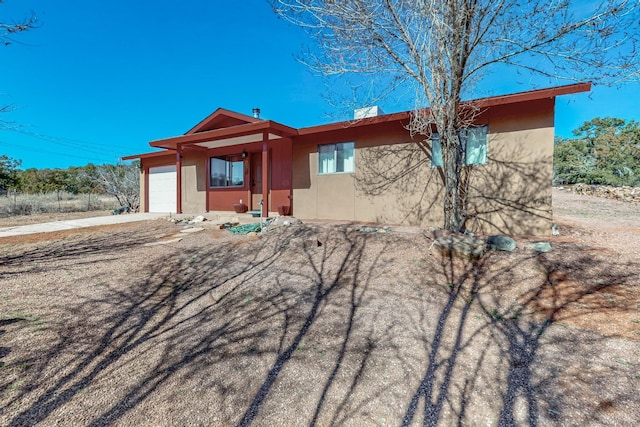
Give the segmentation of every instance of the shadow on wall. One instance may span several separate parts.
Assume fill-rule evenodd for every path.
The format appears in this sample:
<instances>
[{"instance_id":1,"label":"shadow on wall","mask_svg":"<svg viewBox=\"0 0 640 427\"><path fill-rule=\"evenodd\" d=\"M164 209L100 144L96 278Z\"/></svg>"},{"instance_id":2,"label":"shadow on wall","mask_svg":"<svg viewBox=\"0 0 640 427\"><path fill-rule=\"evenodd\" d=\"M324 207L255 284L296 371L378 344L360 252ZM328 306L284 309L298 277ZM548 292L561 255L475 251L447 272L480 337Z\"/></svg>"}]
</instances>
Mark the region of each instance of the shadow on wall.
<instances>
[{"instance_id":1,"label":"shadow on wall","mask_svg":"<svg viewBox=\"0 0 640 427\"><path fill-rule=\"evenodd\" d=\"M380 223L399 223L422 226L441 226L443 222L442 209L442 176L437 169L431 168L428 154L416 143L402 143L390 145L365 147L358 150L357 167L354 181L358 195L365 200L364 205L369 204L371 209L378 213L376 221Z\"/></svg>"},{"instance_id":2,"label":"shadow on wall","mask_svg":"<svg viewBox=\"0 0 640 427\"><path fill-rule=\"evenodd\" d=\"M468 198L465 228L473 232L485 234L503 233L513 235L549 235L551 231L552 215L551 197L552 157L534 153L523 154L521 148L495 141L490 134L488 164L466 167L468 179ZM361 198L379 213L377 221L381 223L402 223L425 227L441 227L444 222L443 207L443 196L444 190L442 169L431 167L428 144L423 148L417 143L399 144L364 148L360 150L357 172L355 176L356 188Z\"/></svg>"},{"instance_id":3,"label":"shadow on wall","mask_svg":"<svg viewBox=\"0 0 640 427\"><path fill-rule=\"evenodd\" d=\"M552 220L552 181L553 161L552 154L547 155L539 153L517 153L523 148L497 144L492 144L490 139L490 148L487 166L477 166L472 168L469 181L468 213L466 226L471 230L486 234L498 232L513 235L534 235L547 236L551 234Z\"/></svg>"}]
</instances>

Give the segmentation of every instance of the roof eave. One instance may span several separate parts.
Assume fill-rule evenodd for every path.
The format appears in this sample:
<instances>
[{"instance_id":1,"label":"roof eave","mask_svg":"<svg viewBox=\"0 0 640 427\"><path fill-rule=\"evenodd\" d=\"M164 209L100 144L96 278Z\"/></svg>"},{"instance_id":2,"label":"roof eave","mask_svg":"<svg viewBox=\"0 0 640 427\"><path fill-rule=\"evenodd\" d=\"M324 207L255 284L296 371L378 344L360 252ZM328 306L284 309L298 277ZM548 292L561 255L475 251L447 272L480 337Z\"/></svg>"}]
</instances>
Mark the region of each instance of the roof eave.
<instances>
[{"instance_id":1,"label":"roof eave","mask_svg":"<svg viewBox=\"0 0 640 427\"><path fill-rule=\"evenodd\" d=\"M410 117L411 111L406 111L404 112L394 113L354 120L341 121L322 125L318 125L300 129L297 133L301 136L345 129L350 128L380 124L390 122L408 120Z\"/></svg>"},{"instance_id":2,"label":"roof eave","mask_svg":"<svg viewBox=\"0 0 640 427\"><path fill-rule=\"evenodd\" d=\"M236 119L250 123L261 121L261 120L251 116L246 115L222 108L218 108L211 114L206 117L197 124L192 128L184 134L187 135L197 133L209 123L214 119L219 116L224 116Z\"/></svg>"},{"instance_id":3,"label":"roof eave","mask_svg":"<svg viewBox=\"0 0 640 427\"><path fill-rule=\"evenodd\" d=\"M512 94L502 95L476 99L475 100L463 101L463 104L471 104L480 108L530 101L548 98L553 98L557 96L586 92L590 91L592 84L588 82L534 90ZM301 136L333 131L344 129L396 121L401 122L409 119L413 111L404 111L406 112L395 113L363 119L338 122L304 128L300 129L297 133Z\"/></svg>"},{"instance_id":4,"label":"roof eave","mask_svg":"<svg viewBox=\"0 0 640 427\"><path fill-rule=\"evenodd\" d=\"M498 105L502 105L530 101L548 98L554 98L558 96L580 93L589 92L592 86L592 82L585 82L549 88L546 88L511 94L495 96L467 101L464 103L469 103L481 107L488 107Z\"/></svg>"},{"instance_id":5,"label":"roof eave","mask_svg":"<svg viewBox=\"0 0 640 427\"><path fill-rule=\"evenodd\" d=\"M171 154L176 150L169 149L167 150L139 154L124 156L120 159L124 161L129 160L143 159L161 157L166 156Z\"/></svg>"},{"instance_id":6,"label":"roof eave","mask_svg":"<svg viewBox=\"0 0 640 427\"><path fill-rule=\"evenodd\" d=\"M150 147L172 150L177 150L179 146L244 136L264 132L268 132L286 138L343 130L343 129L394 122L403 122L410 119L412 111L408 111L355 120L350 120L297 129L269 120L259 120L248 123L225 128L198 132L199 128L213 117L222 114L248 120L254 118L219 108L184 135L149 142ZM591 82L584 82L511 94L476 99L462 102L482 108L536 100L591 91ZM140 158L135 156L128 156L127 158Z\"/></svg>"},{"instance_id":7,"label":"roof eave","mask_svg":"<svg viewBox=\"0 0 640 427\"><path fill-rule=\"evenodd\" d=\"M170 149L176 149L180 145L197 144L197 143L213 141L229 138L239 137L264 132L268 132L284 138L289 138L298 135L298 131L288 126L268 120L261 120L261 121L225 128L208 131L206 131L158 140L153 141L149 143L151 147Z\"/></svg>"}]
</instances>

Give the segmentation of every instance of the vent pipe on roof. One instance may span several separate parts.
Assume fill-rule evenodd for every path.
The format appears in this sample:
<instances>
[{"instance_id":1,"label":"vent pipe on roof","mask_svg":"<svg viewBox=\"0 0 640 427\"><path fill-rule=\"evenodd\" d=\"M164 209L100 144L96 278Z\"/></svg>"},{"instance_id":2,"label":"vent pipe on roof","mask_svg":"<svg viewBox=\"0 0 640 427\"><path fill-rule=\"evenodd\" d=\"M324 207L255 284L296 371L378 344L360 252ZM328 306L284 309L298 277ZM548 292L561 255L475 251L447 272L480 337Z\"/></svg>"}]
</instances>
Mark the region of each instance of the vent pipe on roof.
<instances>
[{"instance_id":1,"label":"vent pipe on roof","mask_svg":"<svg viewBox=\"0 0 640 427\"><path fill-rule=\"evenodd\" d=\"M260 117L260 112L261 112L260 108L253 108L252 110L253 116L254 118L259 119Z\"/></svg>"}]
</instances>

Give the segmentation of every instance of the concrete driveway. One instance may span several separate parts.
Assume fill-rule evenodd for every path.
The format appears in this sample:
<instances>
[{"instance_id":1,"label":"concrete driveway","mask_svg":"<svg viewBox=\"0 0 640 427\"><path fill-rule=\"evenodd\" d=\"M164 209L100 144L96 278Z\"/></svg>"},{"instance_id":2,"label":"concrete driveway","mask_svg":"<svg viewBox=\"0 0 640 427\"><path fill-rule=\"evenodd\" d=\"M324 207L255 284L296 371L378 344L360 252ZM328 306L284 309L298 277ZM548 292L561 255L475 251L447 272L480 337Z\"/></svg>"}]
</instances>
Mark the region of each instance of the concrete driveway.
<instances>
[{"instance_id":1,"label":"concrete driveway","mask_svg":"<svg viewBox=\"0 0 640 427\"><path fill-rule=\"evenodd\" d=\"M26 225L0 228L0 238L5 237L68 230L96 226L117 224L149 220L167 217L167 214L161 213L133 213L135 214L113 215L87 218Z\"/></svg>"}]
</instances>

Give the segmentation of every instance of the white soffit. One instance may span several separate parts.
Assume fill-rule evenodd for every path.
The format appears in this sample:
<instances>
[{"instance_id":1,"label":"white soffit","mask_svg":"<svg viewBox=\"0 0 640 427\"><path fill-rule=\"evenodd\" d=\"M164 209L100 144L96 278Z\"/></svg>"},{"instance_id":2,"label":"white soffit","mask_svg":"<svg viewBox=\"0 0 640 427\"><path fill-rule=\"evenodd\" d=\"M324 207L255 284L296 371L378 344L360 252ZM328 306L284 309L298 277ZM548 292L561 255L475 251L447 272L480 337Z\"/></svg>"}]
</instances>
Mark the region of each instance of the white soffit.
<instances>
[{"instance_id":1,"label":"white soffit","mask_svg":"<svg viewBox=\"0 0 640 427\"><path fill-rule=\"evenodd\" d=\"M216 148L251 143L258 142L262 141L262 134L253 134L255 135L250 135L235 137L212 141L203 142L194 144L201 147L210 148ZM269 140L274 140L281 139L281 137L277 135L269 133Z\"/></svg>"}]
</instances>

